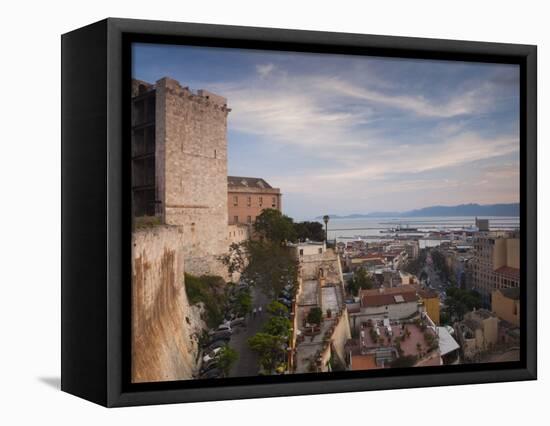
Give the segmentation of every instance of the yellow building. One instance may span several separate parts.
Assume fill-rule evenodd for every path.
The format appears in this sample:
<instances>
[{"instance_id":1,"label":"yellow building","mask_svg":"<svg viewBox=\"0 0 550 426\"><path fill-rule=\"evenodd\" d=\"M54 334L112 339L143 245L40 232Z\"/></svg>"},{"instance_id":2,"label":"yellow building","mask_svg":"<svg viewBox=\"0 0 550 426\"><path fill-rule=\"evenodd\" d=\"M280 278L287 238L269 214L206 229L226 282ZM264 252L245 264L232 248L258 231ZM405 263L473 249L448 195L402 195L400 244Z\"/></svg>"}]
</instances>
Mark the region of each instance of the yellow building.
<instances>
[{"instance_id":1,"label":"yellow building","mask_svg":"<svg viewBox=\"0 0 550 426\"><path fill-rule=\"evenodd\" d=\"M436 292L432 291L424 290L419 290L418 295L421 303L423 303L425 310L428 315L436 325L440 325L440 300L439 296Z\"/></svg>"},{"instance_id":2,"label":"yellow building","mask_svg":"<svg viewBox=\"0 0 550 426\"><path fill-rule=\"evenodd\" d=\"M503 289L498 289L493 291L492 294L491 307L493 312L500 318L516 326L519 326L520 318L520 292L519 288L507 288Z\"/></svg>"}]
</instances>

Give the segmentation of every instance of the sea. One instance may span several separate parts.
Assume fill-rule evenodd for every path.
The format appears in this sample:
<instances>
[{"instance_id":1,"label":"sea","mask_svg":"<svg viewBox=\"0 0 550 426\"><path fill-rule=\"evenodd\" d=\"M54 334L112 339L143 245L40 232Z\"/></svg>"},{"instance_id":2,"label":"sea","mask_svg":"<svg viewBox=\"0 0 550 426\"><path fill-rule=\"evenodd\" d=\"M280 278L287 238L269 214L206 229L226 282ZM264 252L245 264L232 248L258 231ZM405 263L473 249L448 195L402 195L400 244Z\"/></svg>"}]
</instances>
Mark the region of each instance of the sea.
<instances>
[{"instance_id":1,"label":"sea","mask_svg":"<svg viewBox=\"0 0 550 426\"><path fill-rule=\"evenodd\" d=\"M471 231L475 229L475 217L458 216L460 217L393 217L361 218L331 218L328 223L328 240L349 241L355 239L361 239L371 243L395 238L394 229L409 230L405 233L400 233L400 236L408 236L418 240L420 248L437 246L448 239L430 236L430 233L441 231ZM491 216L478 216L478 219L489 219L489 230L510 230L519 229L520 222L519 217ZM416 229L414 232L411 228Z\"/></svg>"}]
</instances>

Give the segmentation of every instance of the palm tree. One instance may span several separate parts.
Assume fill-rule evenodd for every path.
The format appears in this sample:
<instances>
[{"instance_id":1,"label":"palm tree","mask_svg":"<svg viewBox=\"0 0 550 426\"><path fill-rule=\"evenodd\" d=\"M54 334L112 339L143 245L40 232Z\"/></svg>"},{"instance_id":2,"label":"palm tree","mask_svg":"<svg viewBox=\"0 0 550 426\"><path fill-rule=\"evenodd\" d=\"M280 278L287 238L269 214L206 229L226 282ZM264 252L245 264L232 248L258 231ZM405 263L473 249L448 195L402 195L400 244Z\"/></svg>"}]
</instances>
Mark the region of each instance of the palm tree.
<instances>
[{"instance_id":1,"label":"palm tree","mask_svg":"<svg viewBox=\"0 0 550 426\"><path fill-rule=\"evenodd\" d=\"M323 218L323 220L325 224L325 243L329 242L328 241L328 223L330 218L329 215L324 215Z\"/></svg>"}]
</instances>

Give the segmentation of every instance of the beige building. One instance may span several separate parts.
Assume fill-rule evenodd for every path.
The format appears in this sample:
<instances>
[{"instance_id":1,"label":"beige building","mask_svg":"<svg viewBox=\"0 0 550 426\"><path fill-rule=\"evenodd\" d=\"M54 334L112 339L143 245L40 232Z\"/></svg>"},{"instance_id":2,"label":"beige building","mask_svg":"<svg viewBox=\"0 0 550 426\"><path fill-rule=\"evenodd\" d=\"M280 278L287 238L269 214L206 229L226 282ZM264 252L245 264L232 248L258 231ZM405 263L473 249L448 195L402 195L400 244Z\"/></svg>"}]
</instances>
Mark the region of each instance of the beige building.
<instances>
[{"instance_id":1,"label":"beige building","mask_svg":"<svg viewBox=\"0 0 550 426\"><path fill-rule=\"evenodd\" d=\"M228 176L227 181L227 192L228 218L230 224L242 223L247 224L251 224L255 222L256 218L263 210L268 208L282 211L281 200L282 195L279 188L274 188L262 178L246 177Z\"/></svg>"},{"instance_id":2,"label":"beige building","mask_svg":"<svg viewBox=\"0 0 550 426\"><path fill-rule=\"evenodd\" d=\"M344 300L344 282L339 257L333 249L326 249L324 245L312 246L301 244L296 246L296 256L300 264L298 280L299 284L295 299L292 304L291 317L293 324L293 334L291 340L289 355L289 371L296 373L321 372L331 371L338 365L344 367L346 358L345 345L351 336L348 314ZM322 319L320 324L316 326L307 323L308 314L312 308L320 308L322 312Z\"/></svg>"},{"instance_id":3,"label":"beige building","mask_svg":"<svg viewBox=\"0 0 550 426\"><path fill-rule=\"evenodd\" d=\"M491 232L489 233L481 233L476 236L474 240L474 255L471 261L472 283L472 288L481 294L485 306L489 307L491 294L495 289L520 287L520 265L519 261L520 253L519 234L515 232Z\"/></svg>"},{"instance_id":4,"label":"beige building","mask_svg":"<svg viewBox=\"0 0 550 426\"><path fill-rule=\"evenodd\" d=\"M498 289L493 291L491 299L491 309L497 316L515 326L519 326L520 322L520 288L504 288L502 289Z\"/></svg>"},{"instance_id":5,"label":"beige building","mask_svg":"<svg viewBox=\"0 0 550 426\"><path fill-rule=\"evenodd\" d=\"M493 313L484 309L480 309L466 314L462 322L457 325L458 336L462 349L464 357L468 362L474 360L479 356L486 352L490 352L498 342L499 324L499 318Z\"/></svg>"}]
</instances>

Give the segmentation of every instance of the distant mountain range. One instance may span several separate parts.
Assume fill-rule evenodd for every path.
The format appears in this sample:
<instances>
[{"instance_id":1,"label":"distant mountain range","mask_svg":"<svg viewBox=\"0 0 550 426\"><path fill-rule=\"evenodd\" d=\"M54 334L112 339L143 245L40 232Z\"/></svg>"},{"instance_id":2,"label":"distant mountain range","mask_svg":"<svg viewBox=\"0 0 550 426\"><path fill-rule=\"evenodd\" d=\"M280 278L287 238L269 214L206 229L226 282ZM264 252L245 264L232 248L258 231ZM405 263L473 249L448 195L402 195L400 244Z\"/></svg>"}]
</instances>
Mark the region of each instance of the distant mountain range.
<instances>
[{"instance_id":1,"label":"distant mountain range","mask_svg":"<svg viewBox=\"0 0 550 426\"><path fill-rule=\"evenodd\" d=\"M335 219L375 218L380 217L426 217L449 216L519 216L519 203L497 204L483 205L471 203L472 204L464 204L453 206L433 206L402 212L374 212L363 214L338 215L330 214L330 218ZM324 216L319 216L315 219L322 219Z\"/></svg>"}]
</instances>

